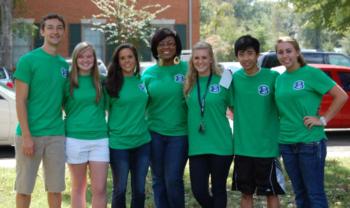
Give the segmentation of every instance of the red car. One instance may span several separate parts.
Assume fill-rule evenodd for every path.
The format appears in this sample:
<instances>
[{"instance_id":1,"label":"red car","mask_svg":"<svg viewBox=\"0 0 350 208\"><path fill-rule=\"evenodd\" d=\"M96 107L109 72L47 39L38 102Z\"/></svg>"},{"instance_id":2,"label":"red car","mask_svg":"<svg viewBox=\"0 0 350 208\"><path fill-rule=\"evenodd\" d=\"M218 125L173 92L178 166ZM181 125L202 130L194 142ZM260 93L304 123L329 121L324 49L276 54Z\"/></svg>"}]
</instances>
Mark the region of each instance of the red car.
<instances>
[{"instance_id":1,"label":"red car","mask_svg":"<svg viewBox=\"0 0 350 208\"><path fill-rule=\"evenodd\" d=\"M339 86L341 86L348 95L350 98L350 67L332 65L320 64L309 64L312 66L321 69L335 81L336 81ZM349 98L343 107L340 112L338 112L336 116L327 124L327 128L350 128L350 100ZM328 93L323 97L320 109L320 113L321 115L325 113L325 112L329 107L332 101L332 98Z\"/></svg>"},{"instance_id":2,"label":"red car","mask_svg":"<svg viewBox=\"0 0 350 208\"><path fill-rule=\"evenodd\" d=\"M343 88L350 97L350 67L333 65L323 64L309 64L309 65L320 69L333 79L337 84ZM336 129L345 128L350 128L350 99L348 99L346 103L341 110L327 125L326 128L338 128ZM332 97L327 93L323 97L320 108L320 115L323 115L329 107L332 101ZM277 71L282 74L285 70L285 66L280 66L274 67L271 69Z\"/></svg>"},{"instance_id":3,"label":"red car","mask_svg":"<svg viewBox=\"0 0 350 208\"><path fill-rule=\"evenodd\" d=\"M311 66L318 68L322 70L329 76L340 86L344 89L350 98L350 67L332 65L324 64L308 64ZM327 124L327 128L334 128L339 129L346 128L350 128L350 100L349 98L341 110L341 111L337 113L335 117ZM320 115L323 115L329 107L332 101L332 97L327 93L323 97L320 108ZM282 74L285 70L285 66L280 66L274 67L271 69L277 71ZM232 119L232 113L229 111L227 111L227 116Z\"/></svg>"}]
</instances>

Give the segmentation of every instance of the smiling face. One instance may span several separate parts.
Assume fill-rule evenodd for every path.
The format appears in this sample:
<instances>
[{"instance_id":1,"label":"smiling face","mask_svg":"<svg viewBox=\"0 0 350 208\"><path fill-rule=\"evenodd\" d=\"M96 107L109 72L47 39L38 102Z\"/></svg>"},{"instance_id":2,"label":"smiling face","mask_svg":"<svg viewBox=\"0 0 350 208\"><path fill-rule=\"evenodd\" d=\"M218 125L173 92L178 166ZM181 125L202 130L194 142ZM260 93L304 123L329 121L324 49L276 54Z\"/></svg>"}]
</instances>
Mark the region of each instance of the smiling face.
<instances>
[{"instance_id":1,"label":"smiling face","mask_svg":"<svg viewBox=\"0 0 350 208\"><path fill-rule=\"evenodd\" d=\"M90 47L88 47L80 52L77 57L77 66L79 70L79 74L82 75L87 75L91 73L92 69L94 66L95 59L93 49Z\"/></svg>"},{"instance_id":2,"label":"smiling face","mask_svg":"<svg viewBox=\"0 0 350 208\"><path fill-rule=\"evenodd\" d=\"M64 26L62 22L60 20L56 19L47 19L44 26L40 31L40 32L44 39L44 44L57 47L63 38L64 32Z\"/></svg>"},{"instance_id":3,"label":"smiling face","mask_svg":"<svg viewBox=\"0 0 350 208\"><path fill-rule=\"evenodd\" d=\"M276 51L277 57L280 63L287 68L288 71L292 71L299 68L300 67L300 63L298 61L298 57L300 56L300 52L296 50L296 49L291 43L287 42L281 42L276 45Z\"/></svg>"},{"instance_id":4,"label":"smiling face","mask_svg":"<svg viewBox=\"0 0 350 208\"><path fill-rule=\"evenodd\" d=\"M174 38L175 37L169 36L160 41L157 47L157 51L158 55L159 58L165 60L165 61L170 60L172 61L176 54L176 42Z\"/></svg>"},{"instance_id":5,"label":"smiling face","mask_svg":"<svg viewBox=\"0 0 350 208\"><path fill-rule=\"evenodd\" d=\"M135 73L134 72L136 65L136 60L135 56L133 52L130 48L125 48L121 50L120 51L118 57L120 67L121 67L123 75L126 76L131 76Z\"/></svg>"},{"instance_id":6,"label":"smiling face","mask_svg":"<svg viewBox=\"0 0 350 208\"><path fill-rule=\"evenodd\" d=\"M258 71L257 62L257 61L259 54L254 49L250 47L245 50L239 50L237 54L237 58L243 68L247 74L252 74Z\"/></svg>"},{"instance_id":7,"label":"smiling face","mask_svg":"<svg viewBox=\"0 0 350 208\"><path fill-rule=\"evenodd\" d=\"M197 71L199 76L208 76L210 73L210 68L213 61L212 57L210 57L209 50L207 49L195 49L194 51L193 49L192 59L193 65L196 70Z\"/></svg>"}]
</instances>

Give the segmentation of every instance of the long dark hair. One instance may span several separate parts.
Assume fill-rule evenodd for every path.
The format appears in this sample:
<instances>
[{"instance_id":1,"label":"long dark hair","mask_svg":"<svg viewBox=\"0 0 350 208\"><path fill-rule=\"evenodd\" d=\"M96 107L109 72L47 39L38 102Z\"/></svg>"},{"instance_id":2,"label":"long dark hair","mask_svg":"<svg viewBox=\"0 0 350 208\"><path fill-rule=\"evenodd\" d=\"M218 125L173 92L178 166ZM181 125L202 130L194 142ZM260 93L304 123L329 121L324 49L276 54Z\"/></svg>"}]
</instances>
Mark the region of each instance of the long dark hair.
<instances>
[{"instance_id":1,"label":"long dark hair","mask_svg":"<svg viewBox=\"0 0 350 208\"><path fill-rule=\"evenodd\" d=\"M136 76L140 76L140 66L137 51L135 47L131 44L129 43L125 43L118 46L113 53L111 62L108 67L108 73L105 84L108 94L113 97L119 98L119 93L123 85L124 81L124 77L122 72L122 68L120 67L119 58L120 51L123 49L129 49L132 51L136 61L136 68L134 74Z\"/></svg>"}]
</instances>

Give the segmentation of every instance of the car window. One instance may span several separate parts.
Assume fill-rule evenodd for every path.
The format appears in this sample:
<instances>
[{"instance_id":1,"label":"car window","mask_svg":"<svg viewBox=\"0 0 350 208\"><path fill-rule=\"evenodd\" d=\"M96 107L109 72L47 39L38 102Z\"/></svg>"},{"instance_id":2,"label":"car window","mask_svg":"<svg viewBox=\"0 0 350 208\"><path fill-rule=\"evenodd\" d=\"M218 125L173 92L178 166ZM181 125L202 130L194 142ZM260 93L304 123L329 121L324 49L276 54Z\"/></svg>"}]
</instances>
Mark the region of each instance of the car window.
<instances>
[{"instance_id":1,"label":"car window","mask_svg":"<svg viewBox=\"0 0 350 208\"><path fill-rule=\"evenodd\" d=\"M350 67L350 58L342 55L340 54L329 54L329 60L330 64L342 66L346 66Z\"/></svg>"},{"instance_id":2,"label":"car window","mask_svg":"<svg viewBox=\"0 0 350 208\"><path fill-rule=\"evenodd\" d=\"M0 71L0 79L6 79L6 75L4 70L1 66Z\"/></svg>"},{"instance_id":3,"label":"car window","mask_svg":"<svg viewBox=\"0 0 350 208\"><path fill-rule=\"evenodd\" d=\"M348 92L350 91L350 72L338 72L338 75L340 79L342 86L343 89Z\"/></svg>"},{"instance_id":4,"label":"car window","mask_svg":"<svg viewBox=\"0 0 350 208\"><path fill-rule=\"evenodd\" d=\"M306 61L306 63L324 64L325 64L324 57L323 59L323 54L319 53L302 53L305 61Z\"/></svg>"},{"instance_id":5,"label":"car window","mask_svg":"<svg viewBox=\"0 0 350 208\"><path fill-rule=\"evenodd\" d=\"M325 71L323 72L329 76L329 77L333 79L331 75L331 72L327 71Z\"/></svg>"},{"instance_id":6,"label":"car window","mask_svg":"<svg viewBox=\"0 0 350 208\"><path fill-rule=\"evenodd\" d=\"M262 59L263 58L261 65L261 67L270 68L282 65L279 62L275 53L271 53L273 54L269 54L263 55Z\"/></svg>"}]
</instances>

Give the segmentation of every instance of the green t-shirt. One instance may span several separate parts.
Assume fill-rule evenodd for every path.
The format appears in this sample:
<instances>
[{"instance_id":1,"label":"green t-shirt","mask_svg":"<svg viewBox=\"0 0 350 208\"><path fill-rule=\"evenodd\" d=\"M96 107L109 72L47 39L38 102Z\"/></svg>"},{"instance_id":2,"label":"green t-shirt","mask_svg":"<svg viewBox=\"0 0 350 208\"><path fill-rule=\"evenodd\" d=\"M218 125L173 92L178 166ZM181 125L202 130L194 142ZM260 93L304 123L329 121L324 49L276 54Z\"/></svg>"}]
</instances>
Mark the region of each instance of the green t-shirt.
<instances>
[{"instance_id":1,"label":"green t-shirt","mask_svg":"<svg viewBox=\"0 0 350 208\"><path fill-rule=\"evenodd\" d=\"M155 65L147 69L144 73L142 77L150 97L146 115L150 130L154 131L163 135L172 136L178 136L187 135L187 117L186 119L187 112L186 105L183 93L183 88L184 80L188 65L184 62L180 62L178 65L164 66Z\"/></svg>"},{"instance_id":2,"label":"green t-shirt","mask_svg":"<svg viewBox=\"0 0 350 208\"><path fill-rule=\"evenodd\" d=\"M27 113L29 129L32 136L64 136L64 124L62 118L62 104L65 82L68 75L68 65L62 57L58 55L54 56L47 53L41 48L38 48L26 54L18 61L14 77L28 85ZM19 124L17 127L17 136L22 134L20 126Z\"/></svg>"},{"instance_id":3,"label":"green t-shirt","mask_svg":"<svg viewBox=\"0 0 350 208\"><path fill-rule=\"evenodd\" d=\"M278 156L278 141L279 125L277 109L274 97L275 89L275 81L278 75L278 72L272 71L270 69L262 68L256 75L248 76L243 69L240 70L233 74L234 113L234 151L235 155L240 155L252 157L258 157L265 158Z\"/></svg>"},{"instance_id":4,"label":"green t-shirt","mask_svg":"<svg viewBox=\"0 0 350 208\"><path fill-rule=\"evenodd\" d=\"M306 143L318 141L326 137L323 126L315 126L310 129L304 126L303 118L306 116L319 116L319 108L323 95L335 86L335 82L319 69L306 65L292 72L285 72L276 79L276 93L275 95L280 117L280 132L279 143L286 144L303 142Z\"/></svg>"},{"instance_id":5,"label":"green t-shirt","mask_svg":"<svg viewBox=\"0 0 350 208\"><path fill-rule=\"evenodd\" d=\"M90 140L107 138L107 126L105 117L104 102L103 94L97 104L96 101L96 92L92 76L88 75L89 76L79 76L78 79L79 87L73 89L73 96L70 95L70 84L68 80L66 83L65 92L64 109L66 114L65 118L65 122L66 136L69 137L79 139Z\"/></svg>"},{"instance_id":6,"label":"green t-shirt","mask_svg":"<svg viewBox=\"0 0 350 208\"><path fill-rule=\"evenodd\" d=\"M188 108L188 127L189 149L189 156L204 154L229 155L233 155L233 142L232 131L230 127L226 113L227 108L232 106L232 97L231 88L227 89L219 85L220 77L221 76L213 75L208 89L205 101L203 121L205 129L203 133L199 132L199 127L202 121L200 107L197 94L197 84L195 84L186 99L186 101ZM201 96L203 96L209 77L199 77L200 91Z\"/></svg>"},{"instance_id":7,"label":"green t-shirt","mask_svg":"<svg viewBox=\"0 0 350 208\"><path fill-rule=\"evenodd\" d=\"M109 116L108 120L109 130L109 146L114 149L126 149L135 148L144 144L150 141L150 135L148 129L147 123L145 119L145 112L148 100L148 96L147 91L145 86L138 77L133 76L131 77L124 77L124 82L120 92L119 93L119 98L113 97L108 96L108 102Z\"/></svg>"}]
</instances>

